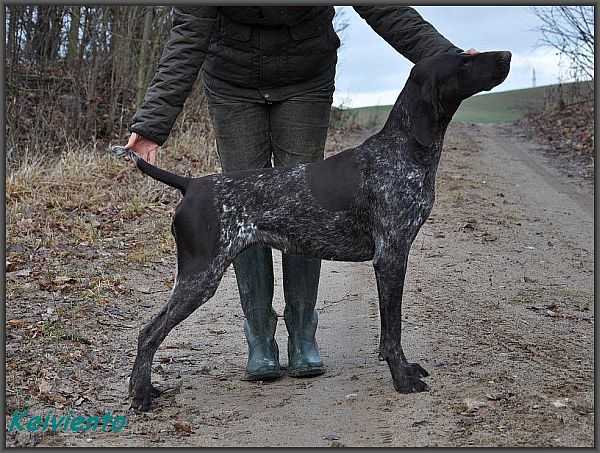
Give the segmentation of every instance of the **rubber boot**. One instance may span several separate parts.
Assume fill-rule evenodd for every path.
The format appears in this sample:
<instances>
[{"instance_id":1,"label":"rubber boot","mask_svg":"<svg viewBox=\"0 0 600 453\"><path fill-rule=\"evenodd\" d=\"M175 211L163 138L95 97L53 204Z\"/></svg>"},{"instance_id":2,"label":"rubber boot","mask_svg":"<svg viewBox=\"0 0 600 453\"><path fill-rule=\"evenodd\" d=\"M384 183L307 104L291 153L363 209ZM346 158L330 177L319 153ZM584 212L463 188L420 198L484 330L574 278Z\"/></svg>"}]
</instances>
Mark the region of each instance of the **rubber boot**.
<instances>
[{"instance_id":1,"label":"rubber boot","mask_svg":"<svg viewBox=\"0 0 600 453\"><path fill-rule=\"evenodd\" d=\"M321 360L317 342L315 337L318 321L318 315L315 307L317 298L321 261L316 259L283 254L283 272L285 304L284 318L288 332L288 375L292 377L310 377L323 374L325 370Z\"/></svg>"},{"instance_id":2,"label":"rubber boot","mask_svg":"<svg viewBox=\"0 0 600 453\"><path fill-rule=\"evenodd\" d=\"M279 360L279 353L277 344L274 338L277 324L277 316L272 308L273 288L273 272L271 248L253 247L241 253L234 261L234 265L242 308L245 316L244 331L248 346L248 360L244 380L272 380L282 376Z\"/></svg>"}]
</instances>

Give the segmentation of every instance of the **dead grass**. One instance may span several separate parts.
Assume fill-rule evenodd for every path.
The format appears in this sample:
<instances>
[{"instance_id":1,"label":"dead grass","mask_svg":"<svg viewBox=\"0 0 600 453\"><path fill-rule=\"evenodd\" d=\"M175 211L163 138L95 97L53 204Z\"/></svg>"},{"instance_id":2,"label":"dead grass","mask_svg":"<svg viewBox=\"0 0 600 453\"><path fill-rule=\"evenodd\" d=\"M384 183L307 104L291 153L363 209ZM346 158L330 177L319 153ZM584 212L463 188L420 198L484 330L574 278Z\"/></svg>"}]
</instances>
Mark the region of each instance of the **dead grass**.
<instances>
[{"instance_id":1,"label":"dead grass","mask_svg":"<svg viewBox=\"0 0 600 453\"><path fill-rule=\"evenodd\" d=\"M169 226L171 214L179 198L178 192L146 177L125 161L106 153L74 149L66 151L57 159L46 161L23 155L19 165L9 168L6 179L6 235L7 239L6 280L7 349L6 356L7 388L7 407L16 409L25 407L66 410L84 395L92 402L96 391L88 387L102 371L113 372L109 362L119 357L111 349L111 340L104 338L108 332L119 332L102 326L115 324L130 329L127 323L123 324L128 310L139 310L130 280L132 270L159 263L174 261L174 243ZM201 137L196 141L190 129L186 135L176 137L160 154L159 164L176 172L197 175L215 171L214 143L210 137ZM68 391L58 390L67 385Z\"/></svg>"},{"instance_id":2,"label":"dead grass","mask_svg":"<svg viewBox=\"0 0 600 453\"><path fill-rule=\"evenodd\" d=\"M102 153L85 150L68 150L55 161L44 161L26 155L18 167L9 169L6 180L6 197L8 245L32 246L37 240L36 246L54 246L58 235L73 245L83 242L94 244L103 236L103 230L116 228L115 221L122 224L127 220L138 219L150 211L167 212L166 205L173 201L172 190L145 177L123 161L112 157L108 152ZM202 137L194 143L192 132L173 138L173 144L163 150L160 157L160 165L184 173L200 175L208 171L215 171L215 153L210 140ZM109 220L110 227L102 220Z\"/></svg>"}]
</instances>

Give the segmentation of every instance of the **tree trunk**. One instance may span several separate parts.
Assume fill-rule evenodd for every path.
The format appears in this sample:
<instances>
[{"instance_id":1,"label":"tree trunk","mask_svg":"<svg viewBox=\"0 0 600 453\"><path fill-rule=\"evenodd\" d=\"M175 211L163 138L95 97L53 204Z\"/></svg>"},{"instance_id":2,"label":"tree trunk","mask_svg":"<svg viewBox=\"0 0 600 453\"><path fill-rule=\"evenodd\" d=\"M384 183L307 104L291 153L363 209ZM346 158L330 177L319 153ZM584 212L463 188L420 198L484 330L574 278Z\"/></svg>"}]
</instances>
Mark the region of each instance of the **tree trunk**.
<instances>
[{"instance_id":1,"label":"tree trunk","mask_svg":"<svg viewBox=\"0 0 600 453\"><path fill-rule=\"evenodd\" d=\"M18 18L21 8L15 5L5 8L5 11L9 13L8 28L6 38L6 52L7 70L8 68L7 80L11 81L13 77L15 67L18 63L17 40Z\"/></svg>"},{"instance_id":2,"label":"tree trunk","mask_svg":"<svg viewBox=\"0 0 600 453\"><path fill-rule=\"evenodd\" d=\"M96 123L94 120L97 102L96 93L99 65L98 67L99 57L98 59L96 28L97 30L97 11L88 9L86 16L90 16L89 25L89 40L91 45L90 54L90 58L85 65L89 67L87 84L87 93L86 106L87 110L86 115L86 134L94 140L96 137Z\"/></svg>"},{"instance_id":3,"label":"tree trunk","mask_svg":"<svg viewBox=\"0 0 600 453\"><path fill-rule=\"evenodd\" d=\"M146 89L146 78L148 54L147 50L150 44L150 34L152 26L153 8L151 7L146 7L142 39L138 64L137 78L136 105L139 108L143 100Z\"/></svg>"},{"instance_id":4,"label":"tree trunk","mask_svg":"<svg viewBox=\"0 0 600 453\"><path fill-rule=\"evenodd\" d=\"M50 62L54 61L58 58L61 41L61 35L63 27L65 11L65 6L52 6L50 16L50 32L47 41L47 48L46 52L48 61Z\"/></svg>"},{"instance_id":5,"label":"tree trunk","mask_svg":"<svg viewBox=\"0 0 600 453\"><path fill-rule=\"evenodd\" d=\"M36 7L36 13L35 26L33 29L33 34L31 42L33 55L37 63L43 67L45 65L47 57L46 50L47 41L50 29L50 6L44 5L40 5Z\"/></svg>"},{"instance_id":6,"label":"tree trunk","mask_svg":"<svg viewBox=\"0 0 600 453\"><path fill-rule=\"evenodd\" d=\"M81 16L80 12L81 6L73 6L71 10L71 18L69 31L68 36L68 40L67 61L71 63L77 59L78 52L79 36Z\"/></svg>"},{"instance_id":7,"label":"tree trunk","mask_svg":"<svg viewBox=\"0 0 600 453\"><path fill-rule=\"evenodd\" d=\"M5 8L5 14L8 14L8 24L6 34L6 58L8 63L13 63L14 42L14 38L16 35L16 17L17 11L15 6Z\"/></svg>"},{"instance_id":8,"label":"tree trunk","mask_svg":"<svg viewBox=\"0 0 600 453\"><path fill-rule=\"evenodd\" d=\"M90 11L90 7L83 7L84 24L83 29L82 38L79 43L79 49L78 54L79 66L82 67L83 62L85 58L85 48L88 42L89 38L90 16L91 16Z\"/></svg>"}]
</instances>

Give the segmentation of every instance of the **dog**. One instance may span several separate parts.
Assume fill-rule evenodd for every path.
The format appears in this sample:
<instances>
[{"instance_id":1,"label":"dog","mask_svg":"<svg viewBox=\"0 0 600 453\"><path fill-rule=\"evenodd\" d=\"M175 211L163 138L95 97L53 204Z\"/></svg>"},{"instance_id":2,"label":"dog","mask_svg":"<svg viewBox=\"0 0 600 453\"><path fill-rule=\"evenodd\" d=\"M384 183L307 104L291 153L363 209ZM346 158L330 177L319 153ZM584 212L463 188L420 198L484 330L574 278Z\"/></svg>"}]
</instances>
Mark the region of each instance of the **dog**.
<instances>
[{"instance_id":1,"label":"dog","mask_svg":"<svg viewBox=\"0 0 600 453\"><path fill-rule=\"evenodd\" d=\"M420 392L429 389L423 379L429 373L418 364L408 362L401 344L401 308L405 274L410 246L433 208L435 178L447 126L462 101L479 92L489 90L503 82L509 73L511 53L505 51L474 54L444 54L426 58L415 65L383 128L359 146L349 149L322 161L294 166L242 171L191 178L173 174L150 164L125 147L119 151L131 157L139 170L155 179L180 190L183 196L174 213L171 229L177 245L177 274L170 300L139 333L137 354L131 375L129 391L132 398L132 408L147 411L160 392L151 383L151 365L156 350L171 330L212 297L225 271L239 253L248 247L256 245L270 246L286 253L339 261L373 261L378 292L381 324L380 354L388 363L395 390L401 393Z\"/></svg>"}]
</instances>

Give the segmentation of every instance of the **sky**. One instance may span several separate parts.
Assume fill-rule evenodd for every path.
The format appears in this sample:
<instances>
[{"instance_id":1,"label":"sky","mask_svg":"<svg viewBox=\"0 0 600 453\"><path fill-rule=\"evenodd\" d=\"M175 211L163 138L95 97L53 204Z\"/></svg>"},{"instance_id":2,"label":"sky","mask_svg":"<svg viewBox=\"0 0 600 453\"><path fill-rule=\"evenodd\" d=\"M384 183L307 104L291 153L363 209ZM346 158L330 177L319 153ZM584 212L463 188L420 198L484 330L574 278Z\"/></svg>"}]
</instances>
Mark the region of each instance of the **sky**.
<instances>
[{"instance_id":1,"label":"sky","mask_svg":"<svg viewBox=\"0 0 600 453\"><path fill-rule=\"evenodd\" d=\"M532 87L532 69L535 68L536 86L556 84L567 71L553 49L539 46L540 33L535 28L540 24L531 6L419 6L414 8L443 35L457 46L464 49L474 48L480 51L509 50L513 54L510 73L506 81L491 91L502 91ZM350 7L336 7L344 10L350 26L341 34L342 46L339 50L334 105L352 107L393 104L408 76L412 63L392 48Z\"/></svg>"}]
</instances>

